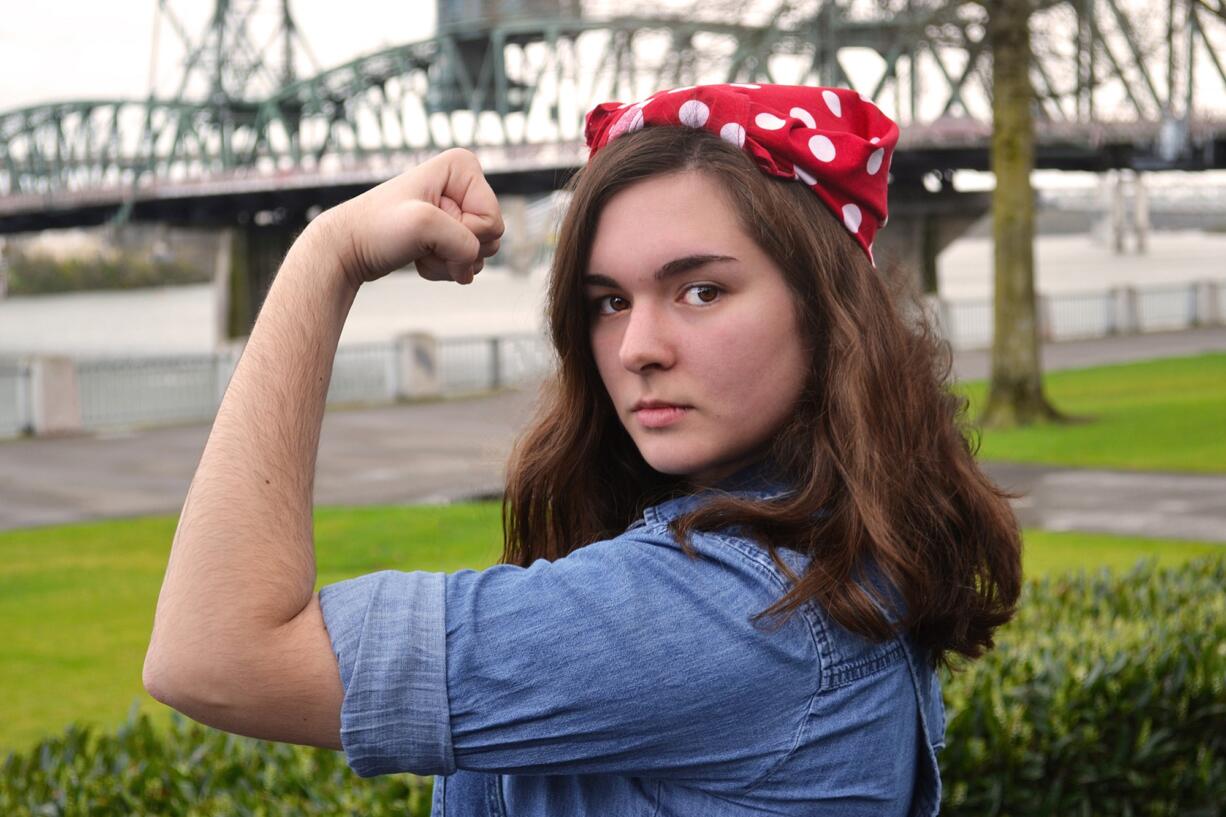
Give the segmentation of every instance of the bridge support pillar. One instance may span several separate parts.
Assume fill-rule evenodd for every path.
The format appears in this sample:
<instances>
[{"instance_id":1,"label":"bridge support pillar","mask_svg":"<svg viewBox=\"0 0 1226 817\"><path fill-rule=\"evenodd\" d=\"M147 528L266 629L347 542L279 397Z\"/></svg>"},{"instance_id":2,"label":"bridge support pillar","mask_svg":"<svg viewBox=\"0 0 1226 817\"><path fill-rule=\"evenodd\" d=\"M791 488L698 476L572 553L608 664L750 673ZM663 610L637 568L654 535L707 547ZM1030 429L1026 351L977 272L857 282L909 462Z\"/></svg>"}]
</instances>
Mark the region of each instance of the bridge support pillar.
<instances>
[{"instance_id":1,"label":"bridge support pillar","mask_svg":"<svg viewBox=\"0 0 1226 817\"><path fill-rule=\"evenodd\" d=\"M279 267L300 229L286 224L261 225L249 224L225 228L221 231L214 277L218 345L225 345L232 341L249 335L264 299Z\"/></svg>"},{"instance_id":2,"label":"bridge support pillar","mask_svg":"<svg viewBox=\"0 0 1226 817\"><path fill-rule=\"evenodd\" d=\"M959 192L947 187L933 193L918 183L908 185L904 179L891 186L889 207L890 213L887 226L879 232L874 244L874 257L878 268L886 281L904 297L914 294L935 295L938 291L937 266L938 254L990 211L991 192Z\"/></svg>"},{"instance_id":3,"label":"bridge support pillar","mask_svg":"<svg viewBox=\"0 0 1226 817\"><path fill-rule=\"evenodd\" d=\"M1095 233L1108 240L1115 254L1125 254L1128 233L1133 235L1135 254L1146 254L1150 222L1148 201L1144 175L1138 171L1124 169L1108 171L1103 175L1101 185L1104 211L1094 228Z\"/></svg>"}]
</instances>

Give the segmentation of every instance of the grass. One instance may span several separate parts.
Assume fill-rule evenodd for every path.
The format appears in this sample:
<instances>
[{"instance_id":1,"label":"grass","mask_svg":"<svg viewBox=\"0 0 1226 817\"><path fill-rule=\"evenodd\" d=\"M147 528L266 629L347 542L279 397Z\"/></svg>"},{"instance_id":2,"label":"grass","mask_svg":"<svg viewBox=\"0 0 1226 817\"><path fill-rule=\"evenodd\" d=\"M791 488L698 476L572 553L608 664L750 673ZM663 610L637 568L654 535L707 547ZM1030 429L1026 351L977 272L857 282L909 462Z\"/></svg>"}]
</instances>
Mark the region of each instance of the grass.
<instances>
[{"instance_id":1,"label":"grass","mask_svg":"<svg viewBox=\"0 0 1226 817\"><path fill-rule=\"evenodd\" d=\"M1205 554L1226 552L1226 544L1199 542L1186 540L1131 537L1085 532L1055 532L1026 528L1023 532L1023 568L1025 576L1035 578L1083 569L1094 571L1104 567L1116 573L1126 572L1141 559L1155 557L1159 565L1176 565Z\"/></svg>"},{"instance_id":2,"label":"grass","mask_svg":"<svg viewBox=\"0 0 1226 817\"><path fill-rule=\"evenodd\" d=\"M1094 418L1093 422L1072 425L1042 424L1022 429L982 431L980 459L1126 469L1215 473L1226 472L1226 354L1217 353L1048 373L1044 377L1045 390L1052 404L1065 413ZM954 389L970 399L969 417L978 418L986 397L985 381L967 381Z\"/></svg>"},{"instance_id":3,"label":"grass","mask_svg":"<svg viewBox=\"0 0 1226 817\"><path fill-rule=\"evenodd\" d=\"M0 724L0 752L23 747L80 716L107 727L120 724L133 702L163 723L170 711L147 695L141 685L141 671L156 601L178 517L159 516L0 532L0 619L10 623L2 648L0 699L7 701ZM388 568L450 571L494 563L502 552L498 503L474 503L446 507L324 508L316 512L317 587L355 575Z\"/></svg>"},{"instance_id":4,"label":"grass","mask_svg":"<svg viewBox=\"0 0 1226 817\"><path fill-rule=\"evenodd\" d=\"M160 516L0 532L0 619L10 623L2 648L0 699L7 701L0 722L0 752L26 748L75 720L91 721L106 730L120 724L133 704L165 724L171 711L146 695L139 678L155 605L177 517ZM316 510L317 587L379 569L454 571L465 567L480 568L497 562L501 552L500 505L495 502L415 507L322 508ZM1142 556L1157 555L1162 563L1178 563L1205 553L1223 551L1220 545L1087 534L1025 531L1025 573L1033 576L1080 567L1126 569Z\"/></svg>"}]
</instances>

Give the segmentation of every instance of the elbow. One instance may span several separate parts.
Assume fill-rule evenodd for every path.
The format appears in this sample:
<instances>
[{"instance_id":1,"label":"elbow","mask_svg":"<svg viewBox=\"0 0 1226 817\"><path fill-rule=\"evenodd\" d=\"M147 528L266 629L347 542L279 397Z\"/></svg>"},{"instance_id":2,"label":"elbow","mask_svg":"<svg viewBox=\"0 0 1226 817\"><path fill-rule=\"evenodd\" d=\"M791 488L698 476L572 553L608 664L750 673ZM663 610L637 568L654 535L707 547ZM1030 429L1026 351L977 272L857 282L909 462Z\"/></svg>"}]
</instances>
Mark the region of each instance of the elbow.
<instances>
[{"instance_id":1,"label":"elbow","mask_svg":"<svg viewBox=\"0 0 1226 817\"><path fill-rule=\"evenodd\" d=\"M168 670L173 667L173 663L166 660L165 651L162 647L164 640L156 621L146 652L142 668L142 685L147 693L156 700L166 705L173 706L170 700L171 690L167 682Z\"/></svg>"},{"instance_id":2,"label":"elbow","mask_svg":"<svg viewBox=\"0 0 1226 817\"><path fill-rule=\"evenodd\" d=\"M195 719L203 708L220 705L217 694L219 690L215 681L211 681L207 670L183 658L151 647L146 654L142 670L142 684L146 692L157 701Z\"/></svg>"},{"instance_id":3,"label":"elbow","mask_svg":"<svg viewBox=\"0 0 1226 817\"><path fill-rule=\"evenodd\" d=\"M167 682L167 669L164 662L151 646L146 654L142 670L142 684L146 692L157 701L175 709L173 686Z\"/></svg>"},{"instance_id":4,"label":"elbow","mask_svg":"<svg viewBox=\"0 0 1226 817\"><path fill-rule=\"evenodd\" d=\"M193 664L176 659L166 659L151 651L146 656L142 672L142 684L147 693L158 702L204 725L235 732L229 699L226 696L226 689L212 674Z\"/></svg>"},{"instance_id":5,"label":"elbow","mask_svg":"<svg viewBox=\"0 0 1226 817\"><path fill-rule=\"evenodd\" d=\"M190 714L194 702L201 698L201 690L215 686L208 680L211 674L208 662L219 658L206 648L207 639L184 637L181 632L168 629L164 621L156 620L142 665L142 686L152 698L184 714Z\"/></svg>"}]
</instances>

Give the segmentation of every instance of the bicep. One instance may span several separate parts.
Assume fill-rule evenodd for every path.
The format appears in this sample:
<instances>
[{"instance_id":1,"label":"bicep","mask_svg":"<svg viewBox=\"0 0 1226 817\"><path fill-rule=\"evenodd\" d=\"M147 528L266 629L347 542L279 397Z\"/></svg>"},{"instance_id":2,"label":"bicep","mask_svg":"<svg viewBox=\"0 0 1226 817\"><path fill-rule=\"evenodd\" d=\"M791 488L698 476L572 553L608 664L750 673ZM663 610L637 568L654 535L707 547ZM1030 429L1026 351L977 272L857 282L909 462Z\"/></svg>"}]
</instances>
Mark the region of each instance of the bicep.
<instances>
[{"instance_id":1,"label":"bicep","mask_svg":"<svg viewBox=\"0 0 1226 817\"><path fill-rule=\"evenodd\" d=\"M209 666L192 671L194 677L175 685L165 693L154 696L198 722L225 731L249 737L340 750L340 710L344 693L337 663L322 616L318 592L293 620L262 637L248 642L240 652L211 657Z\"/></svg>"}]
</instances>

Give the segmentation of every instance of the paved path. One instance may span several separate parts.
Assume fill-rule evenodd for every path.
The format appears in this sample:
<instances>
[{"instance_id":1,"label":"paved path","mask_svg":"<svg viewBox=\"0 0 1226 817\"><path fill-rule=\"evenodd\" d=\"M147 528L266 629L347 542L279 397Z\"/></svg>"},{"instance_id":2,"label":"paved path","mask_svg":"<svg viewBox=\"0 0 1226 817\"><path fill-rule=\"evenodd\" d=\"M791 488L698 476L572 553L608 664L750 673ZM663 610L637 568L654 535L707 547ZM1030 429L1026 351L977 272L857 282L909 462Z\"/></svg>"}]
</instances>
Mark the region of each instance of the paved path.
<instances>
[{"instance_id":1,"label":"paved path","mask_svg":"<svg viewBox=\"0 0 1226 817\"><path fill-rule=\"evenodd\" d=\"M1226 475L1197 475L1176 473L1128 472L989 462L982 467L999 486L1023 496L1012 503L1022 526L1059 531L1078 530L1163 538L1190 539L1226 543Z\"/></svg>"},{"instance_id":2,"label":"paved path","mask_svg":"<svg viewBox=\"0 0 1226 817\"><path fill-rule=\"evenodd\" d=\"M316 502L321 505L437 502L477 496L497 496L501 490L503 470L514 436L530 416L534 392L521 389L478 398L325 413L316 480ZM112 517L178 512L208 436L207 424L48 439L21 439L0 443L0 529ZM989 463L983 467L1002 487L1025 495L1014 505L1023 524L1059 530L1076 529L1226 542L1226 476L1130 473ZM1127 360L1226 350L1226 328L1045 345L1043 363L1049 371ZM954 370L962 378L982 377L987 365L986 353L959 353Z\"/></svg>"},{"instance_id":3,"label":"paved path","mask_svg":"<svg viewBox=\"0 0 1226 817\"><path fill-rule=\"evenodd\" d=\"M1226 328L1215 327L1202 329L1132 335L1042 344L1040 358L1045 371L1080 368L1149 359L1195 355L1204 353L1226 351ZM954 372L959 379L985 379L990 374L990 353L986 351L968 351L955 353Z\"/></svg>"}]
</instances>

